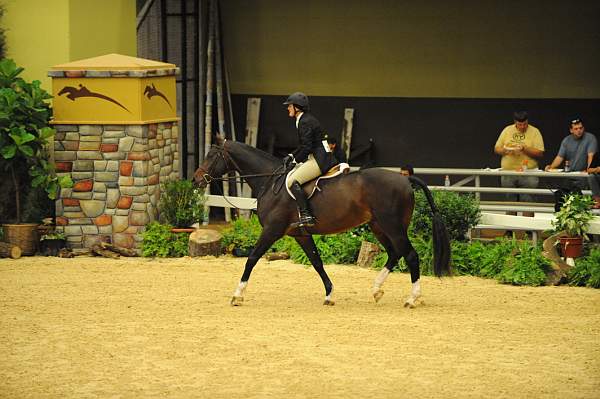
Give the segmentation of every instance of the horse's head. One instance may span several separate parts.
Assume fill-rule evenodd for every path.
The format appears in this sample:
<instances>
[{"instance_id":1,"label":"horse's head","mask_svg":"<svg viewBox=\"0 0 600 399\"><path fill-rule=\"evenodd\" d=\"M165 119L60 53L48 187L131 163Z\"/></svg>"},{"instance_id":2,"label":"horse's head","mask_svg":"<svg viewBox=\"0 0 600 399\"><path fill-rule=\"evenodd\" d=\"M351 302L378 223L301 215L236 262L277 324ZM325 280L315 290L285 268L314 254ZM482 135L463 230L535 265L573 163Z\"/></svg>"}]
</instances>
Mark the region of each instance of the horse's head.
<instances>
[{"instance_id":1,"label":"horse's head","mask_svg":"<svg viewBox=\"0 0 600 399\"><path fill-rule=\"evenodd\" d=\"M233 165L230 157L225 148L224 143L221 145L213 145L207 154L204 160L200 166L195 172L193 178L194 183L198 185L202 188L206 186L214 177L220 177L227 172L233 169Z\"/></svg>"}]
</instances>

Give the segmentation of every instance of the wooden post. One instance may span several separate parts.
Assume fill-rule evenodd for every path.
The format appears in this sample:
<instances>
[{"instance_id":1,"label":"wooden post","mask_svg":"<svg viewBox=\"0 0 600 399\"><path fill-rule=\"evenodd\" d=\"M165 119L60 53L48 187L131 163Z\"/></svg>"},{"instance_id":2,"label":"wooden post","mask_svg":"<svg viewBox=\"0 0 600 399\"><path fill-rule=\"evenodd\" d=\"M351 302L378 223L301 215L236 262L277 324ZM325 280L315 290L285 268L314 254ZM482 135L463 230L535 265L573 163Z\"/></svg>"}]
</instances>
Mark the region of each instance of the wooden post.
<instances>
[{"instance_id":1,"label":"wooden post","mask_svg":"<svg viewBox=\"0 0 600 399\"><path fill-rule=\"evenodd\" d=\"M350 159L350 152L352 135L354 108L346 108L344 112L344 124L341 136L341 147L345 154L349 162Z\"/></svg>"},{"instance_id":2,"label":"wooden post","mask_svg":"<svg viewBox=\"0 0 600 399\"><path fill-rule=\"evenodd\" d=\"M370 267L372 264L376 256L379 254L380 250L379 246L367 241L363 241L362 243L357 261L357 265L363 267Z\"/></svg>"},{"instance_id":3,"label":"wooden post","mask_svg":"<svg viewBox=\"0 0 600 399\"><path fill-rule=\"evenodd\" d=\"M247 105L246 132L245 143L253 147L256 147L258 130L259 119L261 100L260 98L248 98ZM251 197L251 188L247 184L243 184L242 192L242 196L247 198ZM239 213L244 217L249 219L250 211L244 210Z\"/></svg>"},{"instance_id":4,"label":"wooden post","mask_svg":"<svg viewBox=\"0 0 600 399\"><path fill-rule=\"evenodd\" d=\"M213 79L214 65L214 14L215 0L211 0L209 3L209 20L208 27L209 34L207 47L206 90L205 117L204 146L204 155L206 156L212 144L212 123L213 95L214 77ZM205 206L205 213L206 217L203 223L208 223L210 208ZM207 185L205 192L206 196L210 194L210 185Z\"/></svg>"}]
</instances>

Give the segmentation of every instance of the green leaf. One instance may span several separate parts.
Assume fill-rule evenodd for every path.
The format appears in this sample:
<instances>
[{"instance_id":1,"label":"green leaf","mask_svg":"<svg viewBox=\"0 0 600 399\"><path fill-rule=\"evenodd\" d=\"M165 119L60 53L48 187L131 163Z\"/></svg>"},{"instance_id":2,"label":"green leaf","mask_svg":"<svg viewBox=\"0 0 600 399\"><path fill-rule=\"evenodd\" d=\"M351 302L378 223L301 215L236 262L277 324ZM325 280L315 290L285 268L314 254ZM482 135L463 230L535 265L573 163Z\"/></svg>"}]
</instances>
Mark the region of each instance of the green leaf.
<instances>
[{"instance_id":1,"label":"green leaf","mask_svg":"<svg viewBox=\"0 0 600 399\"><path fill-rule=\"evenodd\" d=\"M58 184L63 188L69 188L73 186L73 181L69 175L66 175L58 177Z\"/></svg>"},{"instance_id":2,"label":"green leaf","mask_svg":"<svg viewBox=\"0 0 600 399\"><path fill-rule=\"evenodd\" d=\"M55 129L48 127L42 127L44 128L40 129L40 137L45 140L51 137L55 134Z\"/></svg>"},{"instance_id":3,"label":"green leaf","mask_svg":"<svg viewBox=\"0 0 600 399\"><path fill-rule=\"evenodd\" d=\"M17 147L16 145L7 145L9 146L2 147L0 150L0 152L5 159L11 159L15 156Z\"/></svg>"},{"instance_id":4,"label":"green leaf","mask_svg":"<svg viewBox=\"0 0 600 399\"><path fill-rule=\"evenodd\" d=\"M23 145L18 147L19 151L28 156L31 157L34 155L34 151L30 146L26 145Z\"/></svg>"},{"instance_id":5,"label":"green leaf","mask_svg":"<svg viewBox=\"0 0 600 399\"><path fill-rule=\"evenodd\" d=\"M31 183L32 187L37 187L41 185L46 179L46 176L42 175L39 175L32 179Z\"/></svg>"}]
</instances>

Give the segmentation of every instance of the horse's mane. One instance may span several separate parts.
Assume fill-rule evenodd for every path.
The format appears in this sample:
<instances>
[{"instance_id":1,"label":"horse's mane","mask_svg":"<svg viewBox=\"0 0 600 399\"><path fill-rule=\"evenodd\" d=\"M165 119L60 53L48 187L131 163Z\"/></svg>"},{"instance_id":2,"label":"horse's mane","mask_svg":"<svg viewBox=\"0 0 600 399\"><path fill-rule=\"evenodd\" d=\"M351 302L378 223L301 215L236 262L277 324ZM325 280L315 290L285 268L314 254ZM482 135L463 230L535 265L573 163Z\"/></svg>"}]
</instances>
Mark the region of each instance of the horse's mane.
<instances>
[{"instance_id":1,"label":"horse's mane","mask_svg":"<svg viewBox=\"0 0 600 399\"><path fill-rule=\"evenodd\" d=\"M233 145L238 146L245 150L263 158L273 163L281 163L281 159L270 154L260 149L251 146L244 143L232 140L228 140L229 145Z\"/></svg>"}]
</instances>

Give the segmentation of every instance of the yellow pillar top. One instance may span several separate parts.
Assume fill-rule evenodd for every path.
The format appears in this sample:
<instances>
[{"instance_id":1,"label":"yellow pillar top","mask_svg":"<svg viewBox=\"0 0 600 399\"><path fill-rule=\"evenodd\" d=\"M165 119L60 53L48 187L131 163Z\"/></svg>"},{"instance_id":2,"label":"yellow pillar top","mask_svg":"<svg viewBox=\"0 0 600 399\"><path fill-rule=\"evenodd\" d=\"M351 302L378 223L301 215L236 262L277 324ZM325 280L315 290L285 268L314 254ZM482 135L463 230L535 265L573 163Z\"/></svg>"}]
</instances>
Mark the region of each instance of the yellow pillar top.
<instances>
[{"instance_id":1,"label":"yellow pillar top","mask_svg":"<svg viewBox=\"0 0 600 399\"><path fill-rule=\"evenodd\" d=\"M53 101L54 117L53 124L143 124L178 120L176 113L176 87L175 76L180 70L173 64L116 54L109 54L101 56L53 66L48 74L53 78Z\"/></svg>"}]
</instances>

